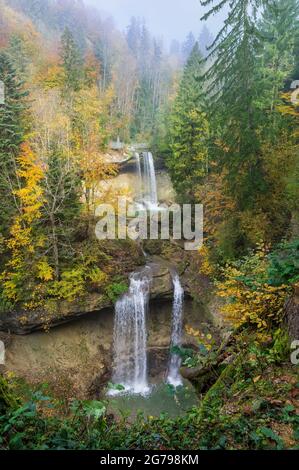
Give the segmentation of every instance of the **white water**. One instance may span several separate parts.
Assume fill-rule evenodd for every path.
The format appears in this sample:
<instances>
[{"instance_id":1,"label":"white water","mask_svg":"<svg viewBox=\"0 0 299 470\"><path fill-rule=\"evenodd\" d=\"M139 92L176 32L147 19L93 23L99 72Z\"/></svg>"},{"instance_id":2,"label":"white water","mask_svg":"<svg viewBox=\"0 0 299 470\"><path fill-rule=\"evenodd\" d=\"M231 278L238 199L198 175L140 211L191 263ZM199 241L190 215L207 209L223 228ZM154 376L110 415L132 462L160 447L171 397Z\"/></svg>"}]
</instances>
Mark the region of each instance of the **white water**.
<instances>
[{"instance_id":1,"label":"white water","mask_svg":"<svg viewBox=\"0 0 299 470\"><path fill-rule=\"evenodd\" d=\"M134 273L130 279L130 287L128 292L116 303L115 310L114 343L114 368L113 383L122 385L126 392L134 394L147 394L149 390L147 378L147 351L146 353L147 341L146 316L148 309L149 301L150 283L151 277L149 268L145 268L141 273Z\"/></svg>"},{"instance_id":2,"label":"white water","mask_svg":"<svg viewBox=\"0 0 299 470\"><path fill-rule=\"evenodd\" d=\"M143 166L144 170L143 175L143 197L145 204L148 208L153 209L158 208L158 198L157 183L154 162L153 156L151 152L143 152Z\"/></svg>"},{"instance_id":3,"label":"white water","mask_svg":"<svg viewBox=\"0 0 299 470\"><path fill-rule=\"evenodd\" d=\"M179 276L175 272L173 275L174 297L173 303L172 320L171 344L171 348L181 345L183 322L184 290L180 282ZM182 379L180 375L179 371L181 364L181 358L176 353L172 352L170 357L168 371L167 382L176 387L182 385Z\"/></svg>"},{"instance_id":4,"label":"white water","mask_svg":"<svg viewBox=\"0 0 299 470\"><path fill-rule=\"evenodd\" d=\"M139 187L140 197L142 197L142 176L141 165L140 156L138 152L136 152L135 155L137 166L137 170L139 182Z\"/></svg>"}]
</instances>

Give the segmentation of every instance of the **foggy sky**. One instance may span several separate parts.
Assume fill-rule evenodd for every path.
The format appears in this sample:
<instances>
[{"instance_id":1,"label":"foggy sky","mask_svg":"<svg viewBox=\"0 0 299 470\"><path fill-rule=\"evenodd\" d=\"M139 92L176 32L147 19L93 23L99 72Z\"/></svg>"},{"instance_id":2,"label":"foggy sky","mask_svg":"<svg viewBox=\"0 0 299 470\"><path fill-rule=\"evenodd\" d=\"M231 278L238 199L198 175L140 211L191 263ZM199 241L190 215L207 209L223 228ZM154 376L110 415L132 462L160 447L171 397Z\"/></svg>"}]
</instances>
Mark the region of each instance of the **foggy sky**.
<instances>
[{"instance_id":1,"label":"foggy sky","mask_svg":"<svg viewBox=\"0 0 299 470\"><path fill-rule=\"evenodd\" d=\"M189 31L193 31L197 38L202 26L200 19L205 10L201 6L199 0L84 0L88 3L97 6L99 10L112 15L114 17L116 25L122 30L126 28L132 16L144 17L150 30L153 34L163 38L168 42L173 39L184 40ZM213 33L217 32L221 23L221 18L218 16L209 20L207 24L209 28Z\"/></svg>"}]
</instances>

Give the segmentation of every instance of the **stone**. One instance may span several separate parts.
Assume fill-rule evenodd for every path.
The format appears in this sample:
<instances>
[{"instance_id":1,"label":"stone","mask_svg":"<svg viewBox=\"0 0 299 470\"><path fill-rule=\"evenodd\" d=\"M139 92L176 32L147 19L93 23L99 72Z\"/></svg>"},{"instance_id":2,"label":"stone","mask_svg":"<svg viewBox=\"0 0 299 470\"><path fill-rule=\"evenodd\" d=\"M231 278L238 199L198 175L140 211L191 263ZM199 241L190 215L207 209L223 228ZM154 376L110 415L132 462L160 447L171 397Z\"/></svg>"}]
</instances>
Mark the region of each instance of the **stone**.
<instances>
[{"instance_id":1,"label":"stone","mask_svg":"<svg viewBox=\"0 0 299 470\"><path fill-rule=\"evenodd\" d=\"M100 312L108 308L114 308L113 302L103 293L94 292L88 294L83 298L73 302L63 301L51 301L46 308L41 308L34 310L14 310L0 314L0 331L10 333L21 335L26 335L38 330L48 329L71 321L94 312ZM151 264L153 274L153 278L151 286L151 300L166 300L172 298L173 288L171 274L168 265L156 261Z\"/></svg>"}]
</instances>

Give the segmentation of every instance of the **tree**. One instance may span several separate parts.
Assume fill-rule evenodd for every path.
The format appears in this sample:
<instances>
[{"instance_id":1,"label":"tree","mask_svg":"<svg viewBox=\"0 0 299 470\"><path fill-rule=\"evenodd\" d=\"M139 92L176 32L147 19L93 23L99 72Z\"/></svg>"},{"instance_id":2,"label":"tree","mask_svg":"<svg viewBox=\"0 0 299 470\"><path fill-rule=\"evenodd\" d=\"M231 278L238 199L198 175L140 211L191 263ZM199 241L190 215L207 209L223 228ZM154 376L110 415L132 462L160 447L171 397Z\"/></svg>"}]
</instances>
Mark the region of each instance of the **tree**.
<instances>
[{"instance_id":1,"label":"tree","mask_svg":"<svg viewBox=\"0 0 299 470\"><path fill-rule=\"evenodd\" d=\"M174 40L171 41L170 48L170 55L173 55L179 57L181 53L181 47L180 42L174 39Z\"/></svg>"},{"instance_id":2,"label":"tree","mask_svg":"<svg viewBox=\"0 0 299 470\"><path fill-rule=\"evenodd\" d=\"M290 172L293 150L290 136L291 128L283 117L278 115L277 108L281 100L280 94L290 71L293 51L293 33L296 28L296 3L292 0L288 2L249 0L236 0L232 2L223 2L210 0L201 3L205 5L212 5L210 11L202 18L206 20L210 15L218 12L227 4L229 8L228 16L210 49L212 64L205 75L208 85L207 91L210 101L210 117L212 133L210 157L213 161L213 166L225 179L223 186L226 196L230 197L235 208L233 214L223 210L223 217L219 225L221 233L218 244L218 249L223 259L229 252L229 257L239 256L250 247L254 246L262 240L266 243L277 243L285 234L290 222L291 215L288 206L285 176ZM283 165L284 173L279 173L279 165Z\"/></svg>"},{"instance_id":3,"label":"tree","mask_svg":"<svg viewBox=\"0 0 299 470\"><path fill-rule=\"evenodd\" d=\"M26 307L33 308L34 304L39 298L40 291L35 289L35 283L38 278L42 279L46 271L40 272L44 265L40 263L39 252L44 243L43 237L39 230L38 223L41 216L41 209L43 202L43 192L41 184L43 177L43 172L28 144L23 144L21 148L21 152L16 161L18 166L17 173L20 183L19 189L15 190L14 195L18 202L19 209L14 218L10 230L10 235L7 242L7 247L10 253L10 257L0 278L3 284L2 291L2 297L9 303L13 304L23 301ZM51 268L49 274L51 278Z\"/></svg>"},{"instance_id":4,"label":"tree","mask_svg":"<svg viewBox=\"0 0 299 470\"><path fill-rule=\"evenodd\" d=\"M299 36L298 32L297 32L295 40L295 61L294 68L292 76L294 79L298 79L299 75Z\"/></svg>"},{"instance_id":5,"label":"tree","mask_svg":"<svg viewBox=\"0 0 299 470\"><path fill-rule=\"evenodd\" d=\"M19 35L12 35L10 39L9 46L7 49L7 53L16 72L18 76L24 80L27 74L27 69L30 61L29 58L24 41Z\"/></svg>"},{"instance_id":6,"label":"tree","mask_svg":"<svg viewBox=\"0 0 299 470\"><path fill-rule=\"evenodd\" d=\"M227 20L213 43L210 55L214 58L213 63L206 74L206 79L209 83L208 92L211 97L211 114L216 125L220 131L222 145L216 149L218 159L220 157L223 167L227 169L228 189L236 201L240 210L252 209L260 195L267 193L267 187L262 166L259 127L263 119L263 112L257 104L263 93L263 89L257 85L257 56L261 52L256 28L253 22L255 8L259 5L260 1L240 0L235 0L230 6ZM219 11L227 1L217 3L202 19L206 19L212 14ZM213 4L214 0L210 0L202 4Z\"/></svg>"},{"instance_id":7,"label":"tree","mask_svg":"<svg viewBox=\"0 0 299 470\"><path fill-rule=\"evenodd\" d=\"M104 92L111 83L112 79L112 55L111 46L108 39L106 35L100 38L97 42L95 46L95 57L99 60L100 64L100 80L101 90Z\"/></svg>"},{"instance_id":8,"label":"tree","mask_svg":"<svg viewBox=\"0 0 299 470\"><path fill-rule=\"evenodd\" d=\"M274 119L274 123L273 132L277 133L277 128L275 124L277 121L277 116L276 107L281 103L280 92L284 87L287 80L291 81L295 62L295 46L296 38L298 34L299 22L298 18L299 4L298 0L273 0L268 3L263 12L262 18L259 25L259 30L263 40L263 52L261 56L261 76L259 80L267 90L266 93L268 99L267 108L270 109Z\"/></svg>"},{"instance_id":9,"label":"tree","mask_svg":"<svg viewBox=\"0 0 299 470\"><path fill-rule=\"evenodd\" d=\"M126 37L129 48L135 57L135 58L139 58L141 39L141 23L139 19L140 18L132 17L130 21L130 23L127 29L127 32Z\"/></svg>"},{"instance_id":10,"label":"tree","mask_svg":"<svg viewBox=\"0 0 299 470\"><path fill-rule=\"evenodd\" d=\"M207 118L204 109L203 91L200 79L202 72L202 63L203 59L200 52L198 43L196 43L185 67L184 74L179 89L171 117L170 136L171 156L168 160L168 166L176 189L180 198L194 199L196 188L201 183L208 170L207 149L207 141L209 129Z\"/></svg>"},{"instance_id":11,"label":"tree","mask_svg":"<svg viewBox=\"0 0 299 470\"><path fill-rule=\"evenodd\" d=\"M94 216L96 207L98 202L99 188L102 182L116 174L114 166L105 162L103 155L112 134L112 126L109 118L111 113L111 108L114 98L113 89L107 89L105 93L100 95L97 87L95 86L86 89L82 89L76 96L74 104L75 117L73 129L76 146L76 152L79 157L79 165L83 182L83 188L89 224L89 218Z\"/></svg>"},{"instance_id":12,"label":"tree","mask_svg":"<svg viewBox=\"0 0 299 470\"><path fill-rule=\"evenodd\" d=\"M186 62L188 59L195 45L196 41L196 40L193 33L191 31L186 38L186 39L182 46L182 50L184 62Z\"/></svg>"},{"instance_id":13,"label":"tree","mask_svg":"<svg viewBox=\"0 0 299 470\"><path fill-rule=\"evenodd\" d=\"M67 259L70 261L73 253L72 245L76 231L76 226L80 210L81 182L79 176L79 170L74 161L67 156L63 154L62 150L53 148L49 156L44 178L42 184L45 202L42 208L42 216L41 221L45 230L48 246L47 250L51 254L50 261L54 269L56 281L60 279L61 267L61 263Z\"/></svg>"},{"instance_id":14,"label":"tree","mask_svg":"<svg viewBox=\"0 0 299 470\"><path fill-rule=\"evenodd\" d=\"M15 71L7 55L3 51L0 55L0 79L4 82L5 100L4 104L0 105L0 232L3 236L7 236L11 218L18 209L19 205L14 192L21 187L17 170L18 168L17 162L20 146L23 141L25 129L24 128L24 116L26 108L25 99L27 94L22 88L22 84L18 79Z\"/></svg>"},{"instance_id":15,"label":"tree","mask_svg":"<svg viewBox=\"0 0 299 470\"><path fill-rule=\"evenodd\" d=\"M199 42L200 49L204 57L206 57L208 54L208 47L212 44L214 39L213 36L206 25L204 25L199 36L198 42Z\"/></svg>"},{"instance_id":16,"label":"tree","mask_svg":"<svg viewBox=\"0 0 299 470\"><path fill-rule=\"evenodd\" d=\"M64 83L66 95L67 94L78 91L82 85L83 73L83 59L81 54L74 40L73 35L70 30L66 28L61 38L61 54L62 64L64 72Z\"/></svg>"}]
</instances>

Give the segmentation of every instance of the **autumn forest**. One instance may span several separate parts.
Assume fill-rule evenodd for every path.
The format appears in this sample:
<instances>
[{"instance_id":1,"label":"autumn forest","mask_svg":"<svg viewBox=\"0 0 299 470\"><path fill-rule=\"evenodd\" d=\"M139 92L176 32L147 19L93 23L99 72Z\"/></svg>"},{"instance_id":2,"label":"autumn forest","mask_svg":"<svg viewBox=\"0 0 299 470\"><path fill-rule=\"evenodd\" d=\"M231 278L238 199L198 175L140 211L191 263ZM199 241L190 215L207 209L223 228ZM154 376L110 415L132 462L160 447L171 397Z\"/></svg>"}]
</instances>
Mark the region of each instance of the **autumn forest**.
<instances>
[{"instance_id":1,"label":"autumn forest","mask_svg":"<svg viewBox=\"0 0 299 470\"><path fill-rule=\"evenodd\" d=\"M172 17L165 18L165 38L152 32L147 19L134 14L123 30L109 13L109 2L92 3L81 0L0 0L0 450L158 450L275 450L298 449L299 439L299 104L299 0L198 0L198 29L170 41L166 28ZM99 219L109 207L119 215L121 199L141 217L157 218L159 228L169 207L203 207L202 241L196 250L186 250L186 234L154 239L147 224L145 237L125 235L138 227L131 214L123 237L118 224L114 237L99 236ZM169 218L172 230L176 225L175 215ZM190 224L196 227L194 215Z\"/></svg>"}]
</instances>

